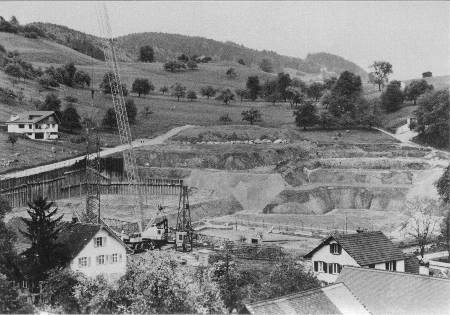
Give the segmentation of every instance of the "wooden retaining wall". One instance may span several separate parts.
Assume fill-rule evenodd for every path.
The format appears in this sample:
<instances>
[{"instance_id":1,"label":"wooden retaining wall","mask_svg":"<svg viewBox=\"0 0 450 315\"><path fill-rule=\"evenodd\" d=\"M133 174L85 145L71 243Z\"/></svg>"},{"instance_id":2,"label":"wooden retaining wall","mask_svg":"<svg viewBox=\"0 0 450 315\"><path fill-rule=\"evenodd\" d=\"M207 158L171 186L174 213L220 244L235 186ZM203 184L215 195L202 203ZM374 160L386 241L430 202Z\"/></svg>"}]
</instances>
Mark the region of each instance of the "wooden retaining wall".
<instances>
[{"instance_id":1,"label":"wooden retaining wall","mask_svg":"<svg viewBox=\"0 0 450 315\"><path fill-rule=\"evenodd\" d=\"M84 170L74 170L76 171L54 172L50 174L43 174L40 177L30 176L30 178L19 178L9 179L4 182L0 180L0 196L8 201L12 208L26 206L28 202L38 196L43 196L53 201L55 200L79 197L83 197L86 193L86 180ZM140 186L144 195L178 195L183 181L178 179L168 179L150 178L143 181ZM106 177L102 177L100 185L100 193L104 195L112 194L117 195L127 195L131 193L129 183L122 181L116 181L112 182Z\"/></svg>"}]
</instances>

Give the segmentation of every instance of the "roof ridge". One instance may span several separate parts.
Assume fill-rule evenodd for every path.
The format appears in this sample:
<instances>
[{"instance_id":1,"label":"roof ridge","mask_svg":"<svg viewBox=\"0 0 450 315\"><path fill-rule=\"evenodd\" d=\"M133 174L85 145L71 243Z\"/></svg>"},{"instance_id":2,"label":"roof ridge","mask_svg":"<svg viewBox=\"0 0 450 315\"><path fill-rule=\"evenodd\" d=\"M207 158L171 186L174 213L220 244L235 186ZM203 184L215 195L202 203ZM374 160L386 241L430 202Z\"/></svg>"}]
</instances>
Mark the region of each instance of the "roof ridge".
<instances>
[{"instance_id":1,"label":"roof ridge","mask_svg":"<svg viewBox=\"0 0 450 315\"><path fill-rule=\"evenodd\" d=\"M315 288L289 294L274 298L269 299L265 299L257 302L249 303L249 305L257 305L261 303L264 303L277 301L281 301L293 298L293 297L297 297L306 295L312 293L316 291L323 291L323 289L336 286L336 284L332 284L324 287ZM337 284L342 284L340 283L339 283Z\"/></svg>"},{"instance_id":2,"label":"roof ridge","mask_svg":"<svg viewBox=\"0 0 450 315\"><path fill-rule=\"evenodd\" d=\"M357 266L344 265L342 269L342 271L345 269L352 269L372 272L376 272L388 274L392 274L396 275L414 277L432 280L441 280L445 282L450 282L450 279L446 279L442 278L429 276L425 275L409 273L408 272L392 271L378 269L372 268L357 267Z\"/></svg>"},{"instance_id":3,"label":"roof ridge","mask_svg":"<svg viewBox=\"0 0 450 315\"><path fill-rule=\"evenodd\" d=\"M344 284L346 283L340 282L336 282L342 284L350 293L363 307L368 313L372 314L372 312L370 312L366 305L353 293L347 285Z\"/></svg>"}]
</instances>

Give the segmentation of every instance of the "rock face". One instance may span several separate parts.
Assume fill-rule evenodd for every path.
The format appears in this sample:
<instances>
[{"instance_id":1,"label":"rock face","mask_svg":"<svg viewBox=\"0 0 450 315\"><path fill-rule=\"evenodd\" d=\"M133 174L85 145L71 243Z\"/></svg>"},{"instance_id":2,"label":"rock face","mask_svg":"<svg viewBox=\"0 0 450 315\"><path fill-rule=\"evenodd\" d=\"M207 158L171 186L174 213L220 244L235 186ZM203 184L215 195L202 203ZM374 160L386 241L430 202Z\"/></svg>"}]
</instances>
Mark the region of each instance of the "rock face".
<instances>
[{"instance_id":1,"label":"rock face","mask_svg":"<svg viewBox=\"0 0 450 315\"><path fill-rule=\"evenodd\" d=\"M362 187L320 187L309 190L284 190L262 210L264 213L315 214L323 214L336 209L356 209L381 210L387 210L401 207L409 188L378 187L368 188Z\"/></svg>"}]
</instances>

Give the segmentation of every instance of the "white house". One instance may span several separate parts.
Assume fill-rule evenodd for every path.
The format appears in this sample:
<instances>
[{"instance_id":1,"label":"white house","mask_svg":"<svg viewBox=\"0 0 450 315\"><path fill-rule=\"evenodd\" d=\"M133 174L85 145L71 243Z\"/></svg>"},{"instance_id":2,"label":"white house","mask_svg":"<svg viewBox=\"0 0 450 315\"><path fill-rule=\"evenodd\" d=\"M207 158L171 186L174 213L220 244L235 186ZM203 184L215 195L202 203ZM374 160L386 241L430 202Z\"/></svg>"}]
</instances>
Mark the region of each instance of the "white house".
<instances>
[{"instance_id":1,"label":"white house","mask_svg":"<svg viewBox=\"0 0 450 315\"><path fill-rule=\"evenodd\" d=\"M8 133L16 133L25 134L28 138L32 139L41 140L53 140L58 138L58 125L60 122L57 116L54 111L28 111L13 116L6 122L7 128Z\"/></svg>"},{"instance_id":2,"label":"white house","mask_svg":"<svg viewBox=\"0 0 450 315\"><path fill-rule=\"evenodd\" d=\"M335 282L343 266L354 266L401 272L405 272L405 257L402 251L394 244L379 230L374 232L362 232L351 234L332 234L325 239L315 248L304 257L311 260L314 272L319 280L329 283Z\"/></svg>"},{"instance_id":3,"label":"white house","mask_svg":"<svg viewBox=\"0 0 450 315\"><path fill-rule=\"evenodd\" d=\"M57 242L65 247L69 260L67 264L71 270L81 272L90 277L94 277L101 275L110 280L116 280L126 273L127 259L127 247L119 237L108 227L103 225L74 222L64 224L58 237Z\"/></svg>"}]
</instances>

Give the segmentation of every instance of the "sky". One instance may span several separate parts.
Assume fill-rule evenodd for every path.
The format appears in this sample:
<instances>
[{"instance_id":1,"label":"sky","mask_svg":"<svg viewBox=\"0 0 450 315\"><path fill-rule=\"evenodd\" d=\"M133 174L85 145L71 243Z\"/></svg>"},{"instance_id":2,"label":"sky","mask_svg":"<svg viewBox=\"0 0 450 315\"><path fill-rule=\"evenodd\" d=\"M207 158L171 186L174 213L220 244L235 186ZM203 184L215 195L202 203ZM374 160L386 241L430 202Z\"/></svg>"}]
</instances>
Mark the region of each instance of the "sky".
<instances>
[{"instance_id":1,"label":"sky","mask_svg":"<svg viewBox=\"0 0 450 315\"><path fill-rule=\"evenodd\" d=\"M65 2L29 1L0 1L0 14L6 18L15 15L21 24L38 21L60 24L91 34L100 35L97 14L104 3L107 7L114 36L140 32L163 32L205 37L221 41L232 41L250 48L272 50L280 54L304 58L308 53L325 52L336 54L356 63L367 71L370 64L377 60L385 60L392 63L394 72L391 78L402 80L420 77L423 71L432 71L434 75L450 75L450 2L416 1L387 2L383 1L338 1L334 2L246 1L154 1L150 2L138 1L106 1L101 3L82 1Z\"/></svg>"}]
</instances>

